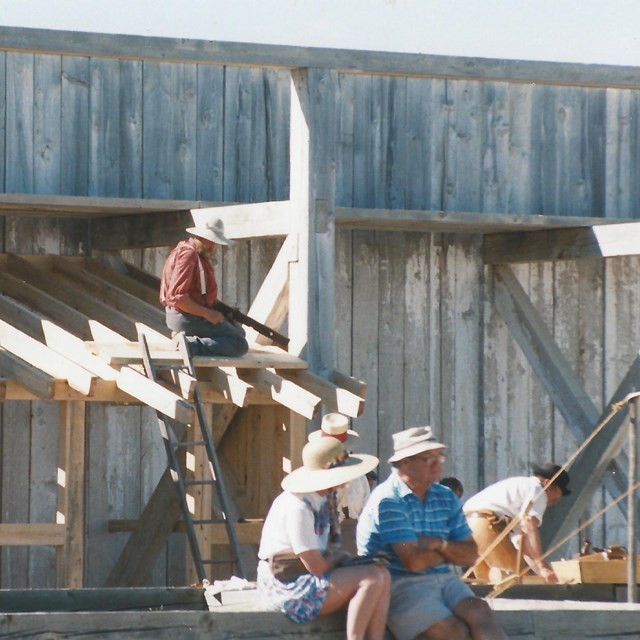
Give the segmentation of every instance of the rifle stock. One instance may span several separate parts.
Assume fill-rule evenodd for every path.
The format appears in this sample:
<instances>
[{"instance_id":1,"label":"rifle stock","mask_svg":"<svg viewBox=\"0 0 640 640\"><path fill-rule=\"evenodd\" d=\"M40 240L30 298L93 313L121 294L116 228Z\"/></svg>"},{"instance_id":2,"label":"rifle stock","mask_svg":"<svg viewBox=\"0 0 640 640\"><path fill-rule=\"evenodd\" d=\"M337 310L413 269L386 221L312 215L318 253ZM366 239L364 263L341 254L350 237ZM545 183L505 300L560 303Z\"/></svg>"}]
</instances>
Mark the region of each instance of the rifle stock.
<instances>
[{"instance_id":1,"label":"rifle stock","mask_svg":"<svg viewBox=\"0 0 640 640\"><path fill-rule=\"evenodd\" d=\"M289 338L279 333L273 329L263 324L247 315L217 299L211 307L220 312L230 321L239 323L252 328L262 335L269 338L276 344L284 349L288 349Z\"/></svg>"}]
</instances>

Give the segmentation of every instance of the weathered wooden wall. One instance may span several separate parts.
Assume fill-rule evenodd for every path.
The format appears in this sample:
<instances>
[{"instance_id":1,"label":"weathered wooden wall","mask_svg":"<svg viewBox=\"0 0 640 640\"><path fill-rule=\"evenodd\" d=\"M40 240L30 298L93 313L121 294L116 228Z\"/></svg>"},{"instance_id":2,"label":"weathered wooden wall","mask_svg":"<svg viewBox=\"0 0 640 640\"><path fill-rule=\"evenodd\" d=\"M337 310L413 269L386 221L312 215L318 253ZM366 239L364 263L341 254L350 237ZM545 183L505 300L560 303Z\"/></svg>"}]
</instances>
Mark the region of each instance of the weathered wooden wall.
<instances>
[{"instance_id":1,"label":"weathered wooden wall","mask_svg":"<svg viewBox=\"0 0 640 640\"><path fill-rule=\"evenodd\" d=\"M482 264L480 235L339 230L336 235L336 367L369 383L365 414L356 420L361 449L388 459L393 431L429 421L451 449L445 472L459 476L469 494L483 484L516 473L526 473L531 462L551 459L563 461L576 444L492 305L492 270ZM473 80L340 74L337 95L337 204L347 206L577 216L635 217L640 203L640 101L637 89L574 87ZM0 52L0 188L1 192L232 201L286 200L288 193L289 73L282 71L125 59ZM520 265L514 270L598 407L603 407L636 354L640 342L637 258ZM93 405L87 409L89 475L87 479L87 586L102 585L127 535L107 533L108 518L136 518L163 469L163 455L151 410ZM53 520L58 416L55 404L7 402L0 406L1 517L3 522ZM5 216L1 230L4 252L89 254L87 222ZM270 490L263 481L281 470L265 469L261 436L279 433L276 414L272 425L239 424L222 446L242 484L253 493L255 516L264 513ZM275 241L238 243L219 264L223 298L247 308L279 246ZM0 587L53 586L55 559L52 549L1 548ZM185 555L178 538L155 567L153 584L180 584ZM593 528L593 544L624 540L620 515L613 514ZM128 259L157 274L167 249L125 252Z\"/></svg>"}]
</instances>

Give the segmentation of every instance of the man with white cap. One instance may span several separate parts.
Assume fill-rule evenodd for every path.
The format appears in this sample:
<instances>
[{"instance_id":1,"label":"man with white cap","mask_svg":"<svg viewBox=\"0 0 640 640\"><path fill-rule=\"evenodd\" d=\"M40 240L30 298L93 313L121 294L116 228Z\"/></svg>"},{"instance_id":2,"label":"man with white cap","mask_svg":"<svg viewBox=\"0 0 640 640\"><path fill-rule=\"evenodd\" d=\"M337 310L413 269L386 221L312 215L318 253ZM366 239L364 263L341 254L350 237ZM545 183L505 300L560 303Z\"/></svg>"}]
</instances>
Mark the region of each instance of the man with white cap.
<instances>
[{"instance_id":1,"label":"man with white cap","mask_svg":"<svg viewBox=\"0 0 640 640\"><path fill-rule=\"evenodd\" d=\"M557 464L548 463L543 465L532 465L532 476L515 476L494 483L468 499L463 506L464 511L481 555L473 568L473 573L479 580L490 581L491 568L498 569L498 576L504 571L512 573L524 572L527 565L549 583L557 583L557 576L545 558L539 532L546 509L558 503L562 497L570 494L568 473ZM515 518L511 530L507 532L507 526Z\"/></svg>"},{"instance_id":2,"label":"man with white cap","mask_svg":"<svg viewBox=\"0 0 640 640\"><path fill-rule=\"evenodd\" d=\"M450 489L440 484L445 446L435 440L430 427L415 427L393 434L394 453L389 460L393 468L390 477L374 489L359 519L357 530L358 552L363 555L386 551L392 558L389 568L392 580L388 625L398 640L412 640L416 638L428 638L434 640L506 640L507 636L498 624L486 602L476 597L469 587L456 576L450 565L470 566L477 557L477 548L465 519L460 502Z\"/></svg>"},{"instance_id":3,"label":"man with white cap","mask_svg":"<svg viewBox=\"0 0 640 640\"><path fill-rule=\"evenodd\" d=\"M160 299L166 310L166 323L175 335L181 332L186 334L192 355L243 356L248 350L244 330L226 319L222 313L212 308L218 296L218 286L214 270L211 262L220 246L229 246L234 243L224 235L224 226L221 219L216 219L185 229L190 237L179 242L165 261L161 278Z\"/></svg>"}]
</instances>

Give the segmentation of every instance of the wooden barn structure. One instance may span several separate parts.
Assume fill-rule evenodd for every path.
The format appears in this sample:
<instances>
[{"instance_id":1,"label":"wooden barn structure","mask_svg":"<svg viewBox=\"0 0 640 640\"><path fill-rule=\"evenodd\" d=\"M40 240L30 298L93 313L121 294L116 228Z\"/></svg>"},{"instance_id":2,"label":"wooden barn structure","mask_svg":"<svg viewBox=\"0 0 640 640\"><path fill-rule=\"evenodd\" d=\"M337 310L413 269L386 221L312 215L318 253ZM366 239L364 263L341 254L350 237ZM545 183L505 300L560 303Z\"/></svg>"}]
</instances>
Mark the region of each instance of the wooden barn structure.
<instances>
[{"instance_id":1,"label":"wooden barn structure","mask_svg":"<svg viewBox=\"0 0 640 640\"><path fill-rule=\"evenodd\" d=\"M5 28L0 28L0 263L0 471L0 588L124 585L183 585L191 578L182 535L169 536L177 521L166 485L164 452L157 432L155 411L190 411L175 391L146 388L138 370L137 329L144 327L162 356L170 352L153 284L168 250L197 216L214 207L237 242L218 264L222 298L289 335L289 354L256 348L244 362L201 362L203 388L239 513L246 519L263 517L288 465L295 465L308 430L324 410L340 410L352 416L362 451L379 455L384 477L393 431L428 422L450 449L445 473L461 478L467 494L498 478L528 473L531 462L567 459L616 402L640 384L639 202L640 198L640 73L632 68L298 48ZM620 433L627 416L622 410L570 469L575 493L546 522L546 538L557 537L625 490L627 462ZM582 533L601 546L625 542L625 510L622 502Z\"/></svg>"}]
</instances>

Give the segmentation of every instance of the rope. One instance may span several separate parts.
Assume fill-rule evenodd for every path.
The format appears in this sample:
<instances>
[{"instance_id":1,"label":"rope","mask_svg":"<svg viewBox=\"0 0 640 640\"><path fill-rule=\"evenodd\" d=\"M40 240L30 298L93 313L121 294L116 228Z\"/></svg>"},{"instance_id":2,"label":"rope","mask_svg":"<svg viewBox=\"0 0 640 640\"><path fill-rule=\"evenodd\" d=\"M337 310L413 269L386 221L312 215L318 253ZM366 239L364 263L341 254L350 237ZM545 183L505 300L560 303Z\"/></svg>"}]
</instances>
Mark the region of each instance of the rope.
<instances>
[{"instance_id":1,"label":"rope","mask_svg":"<svg viewBox=\"0 0 640 640\"><path fill-rule=\"evenodd\" d=\"M574 452L551 478L548 484L552 484L560 475L565 470L570 466L577 457L584 449L610 421L617 412L628 404L632 399L640 396L640 392L632 392L616 403L612 403L611 408L606 416L596 426L589 436ZM515 516L504 529L480 555L476 561L462 576L462 580L468 579L470 575L479 564L485 560L488 556L506 537L521 521L527 514L533 503L541 496L545 490L543 486L540 491L529 501L521 513ZM546 557L547 553L542 558Z\"/></svg>"},{"instance_id":2,"label":"rope","mask_svg":"<svg viewBox=\"0 0 640 640\"><path fill-rule=\"evenodd\" d=\"M553 553L581 531L603 515L612 507L628 496L640 487L640 482L637 482L626 490L623 494L604 507L585 522L579 526L541 556L540 560L543 560ZM501 583L495 586L494 590L485 597L491 599L502 593L519 581L528 572L528 568L508 577L505 581L506 584Z\"/></svg>"}]
</instances>

